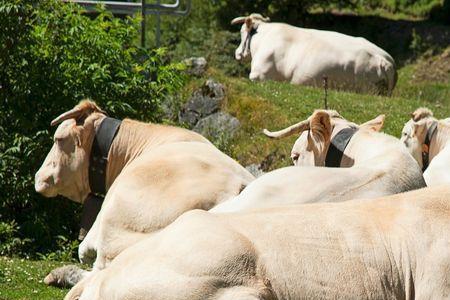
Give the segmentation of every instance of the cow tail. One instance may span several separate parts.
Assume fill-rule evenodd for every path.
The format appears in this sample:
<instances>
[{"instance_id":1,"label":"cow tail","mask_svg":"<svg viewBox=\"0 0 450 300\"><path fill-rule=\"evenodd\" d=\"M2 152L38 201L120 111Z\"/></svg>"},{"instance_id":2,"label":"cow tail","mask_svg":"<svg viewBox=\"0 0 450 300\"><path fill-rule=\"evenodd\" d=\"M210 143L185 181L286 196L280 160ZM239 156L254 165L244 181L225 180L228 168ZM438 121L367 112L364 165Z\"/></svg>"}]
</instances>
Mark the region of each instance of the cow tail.
<instances>
[{"instance_id":1,"label":"cow tail","mask_svg":"<svg viewBox=\"0 0 450 300\"><path fill-rule=\"evenodd\" d=\"M391 96L398 79L398 76L396 68L395 63L387 60L383 57L380 57L380 68L381 70L384 74L387 81L387 95Z\"/></svg>"}]
</instances>

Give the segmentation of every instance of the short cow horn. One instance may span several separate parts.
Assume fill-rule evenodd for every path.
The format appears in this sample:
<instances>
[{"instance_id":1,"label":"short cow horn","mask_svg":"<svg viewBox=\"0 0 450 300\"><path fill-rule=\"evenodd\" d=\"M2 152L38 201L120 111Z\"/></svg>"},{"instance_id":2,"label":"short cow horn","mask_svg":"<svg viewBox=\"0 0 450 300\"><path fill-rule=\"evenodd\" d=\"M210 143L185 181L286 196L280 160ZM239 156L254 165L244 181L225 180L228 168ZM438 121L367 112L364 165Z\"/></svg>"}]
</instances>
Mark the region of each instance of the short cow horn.
<instances>
[{"instance_id":1,"label":"short cow horn","mask_svg":"<svg viewBox=\"0 0 450 300\"><path fill-rule=\"evenodd\" d=\"M58 124L64 121L65 120L73 118L78 119L80 116L94 112L99 112L105 114L107 114L99 108L95 103L95 102L88 100L83 100L76 106L72 109L62 114L53 120L50 125L53 126Z\"/></svg>"},{"instance_id":2,"label":"short cow horn","mask_svg":"<svg viewBox=\"0 0 450 300\"><path fill-rule=\"evenodd\" d=\"M270 22L270 18L268 17L263 17L261 14L257 13L252 13L249 17L253 19L254 20L259 20L265 22Z\"/></svg>"},{"instance_id":3,"label":"short cow horn","mask_svg":"<svg viewBox=\"0 0 450 300\"><path fill-rule=\"evenodd\" d=\"M269 131L266 129L263 130L263 133L267 136L271 138L280 138L292 135L293 134L301 132L305 130L309 129L309 120L305 120L290 126L286 128L279 131L273 132Z\"/></svg>"},{"instance_id":4,"label":"short cow horn","mask_svg":"<svg viewBox=\"0 0 450 300\"><path fill-rule=\"evenodd\" d=\"M241 24L245 22L246 17L241 16L239 17L234 18L231 22L232 25Z\"/></svg>"},{"instance_id":5,"label":"short cow horn","mask_svg":"<svg viewBox=\"0 0 450 300\"><path fill-rule=\"evenodd\" d=\"M59 116L53 120L52 120L50 125L53 126L54 126L64 121L65 120L73 118L78 118L76 117L80 116L83 112L82 108L76 107L75 108L64 113Z\"/></svg>"}]
</instances>

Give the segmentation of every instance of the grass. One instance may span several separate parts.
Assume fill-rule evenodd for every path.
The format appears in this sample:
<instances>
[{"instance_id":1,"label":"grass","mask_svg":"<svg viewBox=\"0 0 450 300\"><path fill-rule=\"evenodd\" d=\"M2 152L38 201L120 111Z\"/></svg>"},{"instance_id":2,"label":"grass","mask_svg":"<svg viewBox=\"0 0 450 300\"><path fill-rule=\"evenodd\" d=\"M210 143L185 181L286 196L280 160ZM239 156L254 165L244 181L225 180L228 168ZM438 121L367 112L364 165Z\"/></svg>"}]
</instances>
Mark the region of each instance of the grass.
<instances>
[{"instance_id":1,"label":"grass","mask_svg":"<svg viewBox=\"0 0 450 300\"><path fill-rule=\"evenodd\" d=\"M269 156L276 156L274 162L270 165L270 169L290 165L290 150L297 136L294 136L280 140L272 140L265 137L262 133L262 128L275 129L280 129L307 118L316 109L324 107L324 93L322 89L298 86L280 82L252 82L247 79L225 76L220 70L212 69L208 75L214 78L226 86L227 96L224 109L241 120L241 130L230 146L230 154L242 164L260 163ZM334 91L328 91L328 107L336 110L349 120L360 123L370 120L380 114L386 114L386 119L384 129L386 133L399 137L404 124L410 117L410 113L420 106L425 106L434 111L436 117L441 118L450 116L450 84L431 82L416 82L414 78L415 65L407 65L399 71L399 79L393 97L385 97Z\"/></svg>"},{"instance_id":2,"label":"grass","mask_svg":"<svg viewBox=\"0 0 450 300\"><path fill-rule=\"evenodd\" d=\"M68 290L45 286L43 280L48 273L53 269L68 263L61 262L45 261L38 261L22 259L18 258L0 257L0 300L27 299L37 299L41 300L50 299L62 299Z\"/></svg>"},{"instance_id":3,"label":"grass","mask_svg":"<svg viewBox=\"0 0 450 300\"><path fill-rule=\"evenodd\" d=\"M211 67L205 77L211 77L225 85L227 96L222 108L241 120L241 128L238 134L226 148L227 153L238 160L243 165L268 161L268 169L274 169L291 164L290 151L296 136L278 140L270 140L262 134L262 128L280 129L307 118L316 108L323 108L323 89L305 87L279 82L250 82L247 78L232 77L225 75L224 69ZM437 118L450 117L450 80L438 82L417 80L416 76L419 63L405 65L399 72L399 79L393 97L384 97L333 91L329 91L328 102L330 108L335 109L348 119L357 123L362 123L375 117L380 114L386 114L384 132L398 137L404 124L410 117L410 113L420 106L426 106L433 110ZM68 263L61 262L28 260L18 258L0 257L0 300L27 299L62 299L68 290L49 287L42 282L47 273L54 268ZM190 93L204 82L205 78L191 80L184 90L181 98L186 99ZM430 68L429 72L436 71Z\"/></svg>"},{"instance_id":4,"label":"grass","mask_svg":"<svg viewBox=\"0 0 450 300\"><path fill-rule=\"evenodd\" d=\"M280 140L270 140L262 134L262 128L280 129L306 118L316 109L323 107L323 89L305 87L279 82L251 82L245 78L227 76L218 68L210 68L206 77L212 77L225 85L227 96L223 108L241 121L241 128L238 134L226 148L228 153L242 164L260 163L268 157L273 159L267 165L272 169L290 165L290 150L297 136L294 136ZM410 117L410 113L420 106L426 106L433 110L437 118L450 117L450 84L415 80L416 65L408 65L399 70L399 79L393 97L384 97L333 91L329 91L328 102L330 108L335 109L349 120L361 123L373 118L380 114L386 114L384 132L398 137L404 124ZM42 280L53 268L68 264L63 262L37 261L14 258L0 257L0 300L27 299L62 299L68 290L45 286ZM204 82L205 78L191 80L183 92L183 98L187 98L190 93Z\"/></svg>"}]
</instances>

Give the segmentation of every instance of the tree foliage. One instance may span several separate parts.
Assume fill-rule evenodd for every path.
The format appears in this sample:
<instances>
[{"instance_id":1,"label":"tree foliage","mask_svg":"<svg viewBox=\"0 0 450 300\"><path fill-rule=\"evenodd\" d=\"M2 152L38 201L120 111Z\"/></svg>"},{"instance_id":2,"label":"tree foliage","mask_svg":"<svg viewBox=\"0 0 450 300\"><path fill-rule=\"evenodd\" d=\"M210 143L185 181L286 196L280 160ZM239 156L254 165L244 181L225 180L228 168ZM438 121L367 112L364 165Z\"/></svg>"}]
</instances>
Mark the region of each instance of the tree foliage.
<instances>
[{"instance_id":1,"label":"tree foliage","mask_svg":"<svg viewBox=\"0 0 450 300\"><path fill-rule=\"evenodd\" d=\"M83 98L90 97L114 117L122 118L126 116L149 121L159 121L161 100L168 94L178 89L182 84L181 66L168 63L163 50L149 51L135 45L139 20L128 18L124 20L113 18L107 11L101 11L96 18L84 15L80 7L55 0L1 0L0 6L0 122L0 221L10 224L14 222L18 228L15 237L32 240L30 251L44 251L54 244L58 235L75 237L77 227L79 206L64 199L45 199L34 192L34 175L51 146L51 130L48 125L54 117L72 107Z\"/></svg>"}]
</instances>

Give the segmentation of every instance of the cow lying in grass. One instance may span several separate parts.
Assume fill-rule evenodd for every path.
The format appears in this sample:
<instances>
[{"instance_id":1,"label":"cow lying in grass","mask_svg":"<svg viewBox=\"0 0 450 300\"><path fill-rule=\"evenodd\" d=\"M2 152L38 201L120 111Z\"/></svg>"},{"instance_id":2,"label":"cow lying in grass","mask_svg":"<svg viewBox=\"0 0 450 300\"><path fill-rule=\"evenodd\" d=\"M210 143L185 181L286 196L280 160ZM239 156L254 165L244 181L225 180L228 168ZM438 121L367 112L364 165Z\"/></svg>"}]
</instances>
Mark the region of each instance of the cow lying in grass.
<instances>
[{"instance_id":1,"label":"cow lying in grass","mask_svg":"<svg viewBox=\"0 0 450 300\"><path fill-rule=\"evenodd\" d=\"M125 119L118 128L105 158L104 182L107 193L100 211L91 229L79 247L80 261L90 263L95 259L94 270L104 269L111 260L126 248L145 237L147 233L162 229L184 212L193 209L209 209L237 194L255 178L234 160L221 152L201 135L185 129L154 124L147 124L131 120ZM90 101L83 101L72 110L61 115L53 121L52 125L60 124L55 133L53 146L35 178L35 190L47 197L61 195L82 204L93 190L92 171L96 177L99 170L92 170L100 158L91 155L102 127L107 122L117 122L107 118L96 104ZM50 284L70 282L61 278L53 278L52 273L45 281Z\"/></svg>"},{"instance_id":2,"label":"cow lying in grass","mask_svg":"<svg viewBox=\"0 0 450 300\"><path fill-rule=\"evenodd\" d=\"M335 111L316 110L308 119L277 132L264 131L267 136L274 138L280 138L296 133L302 133L293 146L291 156L296 166L283 168L267 173L255 180L236 197L220 204L211 210L217 212L238 211L258 207L297 203L320 202L333 202L361 198L373 198L416 189L426 186L420 168L402 144L394 137L378 132L384 123L384 114L361 125L357 125L344 119ZM320 168L312 166L331 166L336 168Z\"/></svg>"},{"instance_id":3,"label":"cow lying in grass","mask_svg":"<svg viewBox=\"0 0 450 300\"><path fill-rule=\"evenodd\" d=\"M124 299L182 300L225 299L444 299L450 298L450 187L431 188L370 200L354 200L338 203L320 203L280 207L239 213L218 214L197 210L185 213L169 226L124 251L104 270L89 278L84 279L71 290L65 299L69 300Z\"/></svg>"},{"instance_id":4,"label":"cow lying in grass","mask_svg":"<svg viewBox=\"0 0 450 300\"><path fill-rule=\"evenodd\" d=\"M231 24L242 24L241 31L241 42L235 53L236 60L241 60L251 56L251 72L249 76L250 80L271 80L288 81L295 84L322 86L323 78L327 78L329 86L334 88L373 93L391 94L397 81L397 75L393 58L385 51L362 37L354 37L335 32L300 28L282 23L268 23L269 19L257 14L252 14L246 17L239 17L232 20Z\"/></svg>"},{"instance_id":5,"label":"cow lying in grass","mask_svg":"<svg viewBox=\"0 0 450 300\"><path fill-rule=\"evenodd\" d=\"M424 177L428 186L450 183L450 119L438 120L433 117L433 113L428 109L424 108L419 108L412 114L412 118L405 125L402 132L401 140L405 145L416 160L424 172Z\"/></svg>"}]
</instances>

